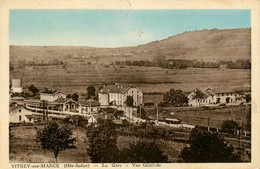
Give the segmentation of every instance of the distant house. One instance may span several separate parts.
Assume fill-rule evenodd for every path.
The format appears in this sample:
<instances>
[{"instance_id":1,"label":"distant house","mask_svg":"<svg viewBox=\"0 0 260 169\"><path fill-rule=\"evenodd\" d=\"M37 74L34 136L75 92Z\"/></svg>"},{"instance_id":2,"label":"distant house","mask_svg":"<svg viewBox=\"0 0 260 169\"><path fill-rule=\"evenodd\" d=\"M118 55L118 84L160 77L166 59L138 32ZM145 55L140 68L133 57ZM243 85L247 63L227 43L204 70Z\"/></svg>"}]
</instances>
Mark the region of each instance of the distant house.
<instances>
[{"instance_id":1,"label":"distant house","mask_svg":"<svg viewBox=\"0 0 260 169\"><path fill-rule=\"evenodd\" d=\"M22 80L20 79L12 79L11 86L11 92L14 93L22 93L23 91L22 84Z\"/></svg>"},{"instance_id":2,"label":"distant house","mask_svg":"<svg viewBox=\"0 0 260 169\"><path fill-rule=\"evenodd\" d=\"M63 92L62 92L58 90L52 90L48 91L44 91L40 93L40 100L44 100L50 102L52 102L60 98L64 98L65 100L66 96Z\"/></svg>"},{"instance_id":3,"label":"distant house","mask_svg":"<svg viewBox=\"0 0 260 169\"><path fill-rule=\"evenodd\" d=\"M9 110L9 122L12 123L23 123L21 122L30 123L34 123L33 112L23 106L18 105L18 106L14 108Z\"/></svg>"},{"instance_id":4,"label":"distant house","mask_svg":"<svg viewBox=\"0 0 260 169\"><path fill-rule=\"evenodd\" d=\"M188 105L191 106L195 107L202 106L209 106L222 104L233 105L238 105L246 102L245 97L244 99L245 94L251 93L251 89L249 88L232 88L234 89L226 88L214 88L216 89L209 88L205 89L207 90L197 89L195 90L187 95L187 96L189 99ZM194 97L196 90L200 90L204 95L204 98L200 99L195 99Z\"/></svg>"},{"instance_id":5,"label":"distant house","mask_svg":"<svg viewBox=\"0 0 260 169\"><path fill-rule=\"evenodd\" d=\"M143 92L137 87L131 84L123 84L115 83L115 85L109 85L105 86L101 89L99 91L98 95L99 101L101 104L101 106L106 106L113 105L120 106L124 106L126 105L125 102L127 98L127 96L132 96L133 98L133 104L134 106L138 106L143 104Z\"/></svg>"},{"instance_id":6,"label":"distant house","mask_svg":"<svg viewBox=\"0 0 260 169\"><path fill-rule=\"evenodd\" d=\"M97 119L93 116L91 115L87 117L88 123L88 124L97 123Z\"/></svg>"}]
</instances>

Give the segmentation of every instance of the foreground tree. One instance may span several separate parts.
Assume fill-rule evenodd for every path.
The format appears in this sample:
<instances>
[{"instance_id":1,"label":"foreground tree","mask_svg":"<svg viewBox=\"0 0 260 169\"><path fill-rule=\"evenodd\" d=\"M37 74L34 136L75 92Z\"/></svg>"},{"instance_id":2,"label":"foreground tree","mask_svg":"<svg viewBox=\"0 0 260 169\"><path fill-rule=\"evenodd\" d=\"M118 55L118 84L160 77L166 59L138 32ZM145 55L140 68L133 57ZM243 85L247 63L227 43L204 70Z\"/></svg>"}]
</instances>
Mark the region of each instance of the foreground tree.
<instances>
[{"instance_id":1,"label":"foreground tree","mask_svg":"<svg viewBox=\"0 0 260 169\"><path fill-rule=\"evenodd\" d=\"M120 162L127 163L164 163L168 162L168 157L165 155L163 153L154 142L140 141L136 144L131 143L129 148L122 149L121 154L120 156L121 160Z\"/></svg>"},{"instance_id":2,"label":"foreground tree","mask_svg":"<svg viewBox=\"0 0 260 169\"><path fill-rule=\"evenodd\" d=\"M59 152L68 149L75 149L77 148L75 145L76 138L72 138L72 134L73 134L71 129L66 127L59 127L59 125L54 121L52 121L46 126L42 129L37 129L36 138L36 142L40 142L41 144L41 148L44 150L48 150L54 153L54 157L57 164L57 159Z\"/></svg>"},{"instance_id":3,"label":"foreground tree","mask_svg":"<svg viewBox=\"0 0 260 169\"><path fill-rule=\"evenodd\" d=\"M223 138L218 135L217 133L211 133L203 131L199 131L195 129L191 132L190 139L190 147L185 147L181 152L180 157L182 158L184 162L204 162L202 163L209 162L236 162L240 161L240 160L239 156L234 154L234 149L232 146L228 146L227 143L225 143Z\"/></svg>"},{"instance_id":4,"label":"foreground tree","mask_svg":"<svg viewBox=\"0 0 260 169\"><path fill-rule=\"evenodd\" d=\"M222 127L222 131L226 133L233 134L238 130L239 130L239 126L238 123L232 120L227 120L223 122Z\"/></svg>"},{"instance_id":5,"label":"foreground tree","mask_svg":"<svg viewBox=\"0 0 260 169\"><path fill-rule=\"evenodd\" d=\"M176 106L178 107L186 105L188 103L188 99L187 97L180 89L176 90L172 88L173 89L171 89L167 92L166 93L163 97L163 100L168 104L173 105L171 106Z\"/></svg>"},{"instance_id":6,"label":"foreground tree","mask_svg":"<svg viewBox=\"0 0 260 169\"><path fill-rule=\"evenodd\" d=\"M89 155L92 162L95 163L113 163L118 162L119 158L119 150L118 150L116 142L117 138L116 127L114 123L110 120L106 120L98 119L98 121L96 125L93 124L87 128L87 133L86 131L87 136L89 139L89 145L87 149Z\"/></svg>"}]
</instances>

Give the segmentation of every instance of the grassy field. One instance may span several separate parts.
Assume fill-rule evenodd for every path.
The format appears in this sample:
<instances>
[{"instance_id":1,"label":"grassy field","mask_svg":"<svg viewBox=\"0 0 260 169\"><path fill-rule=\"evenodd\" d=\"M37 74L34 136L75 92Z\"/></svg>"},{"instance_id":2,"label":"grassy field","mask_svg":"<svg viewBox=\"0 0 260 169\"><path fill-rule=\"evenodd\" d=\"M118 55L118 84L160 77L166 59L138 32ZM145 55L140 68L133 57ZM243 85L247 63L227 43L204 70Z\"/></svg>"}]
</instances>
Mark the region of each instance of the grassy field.
<instances>
[{"instance_id":1,"label":"grassy field","mask_svg":"<svg viewBox=\"0 0 260 169\"><path fill-rule=\"evenodd\" d=\"M52 152L48 151L45 151L41 150L40 145L36 143L35 138L36 131L34 126L18 126L20 127L15 127L12 129L14 136L11 140L10 143L10 148L9 152L10 162L15 163L51 163L55 162L54 156ZM86 148L85 137L86 136L84 131L78 128L74 133L77 138L77 144L76 142L77 149L66 150L61 152L58 156L58 162L61 163L71 163L90 162L89 156L88 156Z\"/></svg>"},{"instance_id":2,"label":"grassy field","mask_svg":"<svg viewBox=\"0 0 260 169\"><path fill-rule=\"evenodd\" d=\"M50 151L45 151L41 150L40 145L35 142L35 137L36 131L34 126L20 126L18 127L13 127L12 131L14 135L10 142L10 151L9 155L11 163L51 163L55 162L53 155ZM58 163L86 163L91 162L87 153L87 144L85 141L86 139L84 129L78 128L73 132L77 139L77 144L76 142L77 149L67 150L61 152L58 156ZM160 149L166 154L171 162L176 162L180 159L178 157L181 150L187 144L169 141L157 140L157 145L158 143ZM136 143L138 140L138 138L132 136L130 137L122 136L118 136L117 142L119 149L123 148L128 147L131 142Z\"/></svg>"},{"instance_id":3,"label":"grassy field","mask_svg":"<svg viewBox=\"0 0 260 169\"><path fill-rule=\"evenodd\" d=\"M10 78L22 78L23 86L25 87L34 84L38 89L51 88L60 89L67 93L86 93L86 90L89 85L94 84L97 89L104 83L116 83L114 82L136 84L144 93L155 92L165 92L172 88L181 89L184 91L190 91L196 88L213 87L223 87L250 86L251 80L251 70L225 69L187 69L183 70L175 69L165 69L157 67L148 67L126 66L123 69L118 66L106 65L97 64L99 65L84 65L81 63L77 64L73 63L64 68L60 65L42 66L27 66L23 68L15 67L13 71L10 72Z\"/></svg>"},{"instance_id":4,"label":"grassy field","mask_svg":"<svg viewBox=\"0 0 260 169\"><path fill-rule=\"evenodd\" d=\"M221 126L224 120L233 120L237 122L241 127L242 125L242 120L243 122L243 129L249 131L250 129L249 125L251 125L248 120L248 116L251 112L251 106L230 106L228 107L221 107L199 108L178 108L174 107L162 108L159 109L159 116L162 120L163 119L167 117L177 118L181 120L182 122L183 123L196 125L203 126L207 126L208 124L208 117L209 119L209 126L212 127L221 129ZM156 119L156 110L154 109L148 109L148 111L150 115L149 117ZM174 111L174 115L169 114Z\"/></svg>"}]
</instances>

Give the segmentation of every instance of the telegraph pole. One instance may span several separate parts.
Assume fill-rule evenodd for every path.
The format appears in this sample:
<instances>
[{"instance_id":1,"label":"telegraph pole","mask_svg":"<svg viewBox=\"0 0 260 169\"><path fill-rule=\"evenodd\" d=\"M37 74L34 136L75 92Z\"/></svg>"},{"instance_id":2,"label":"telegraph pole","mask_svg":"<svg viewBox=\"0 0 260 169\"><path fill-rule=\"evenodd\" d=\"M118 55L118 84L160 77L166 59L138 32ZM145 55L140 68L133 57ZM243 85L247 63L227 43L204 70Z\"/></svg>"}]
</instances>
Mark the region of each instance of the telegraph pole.
<instances>
[{"instance_id":1,"label":"telegraph pole","mask_svg":"<svg viewBox=\"0 0 260 169\"><path fill-rule=\"evenodd\" d=\"M209 117L207 118L208 120L208 133L210 131L209 122Z\"/></svg>"}]
</instances>

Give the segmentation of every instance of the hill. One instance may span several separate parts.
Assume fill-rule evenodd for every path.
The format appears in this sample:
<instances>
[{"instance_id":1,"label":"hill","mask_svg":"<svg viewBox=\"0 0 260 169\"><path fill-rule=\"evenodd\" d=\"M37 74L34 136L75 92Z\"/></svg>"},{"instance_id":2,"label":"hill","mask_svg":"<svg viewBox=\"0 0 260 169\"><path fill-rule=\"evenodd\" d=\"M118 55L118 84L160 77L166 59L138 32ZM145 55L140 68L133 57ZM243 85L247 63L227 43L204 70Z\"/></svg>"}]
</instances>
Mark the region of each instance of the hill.
<instances>
[{"instance_id":1,"label":"hill","mask_svg":"<svg viewBox=\"0 0 260 169\"><path fill-rule=\"evenodd\" d=\"M31 61L37 63L46 62L46 60L51 60L55 59L65 61L63 60L77 59L98 60L98 63L106 63L118 60L142 60L146 59L151 61L160 57L164 57L167 59L181 59L205 61L230 60L234 61L240 59L251 59L251 28L242 28L240 29L226 29L218 30L220 29L205 30L190 32L185 32L160 41L156 41L143 45L132 47L106 48L97 48L81 46L10 46L10 55L11 63L15 63L22 60L27 61Z\"/></svg>"}]
</instances>

